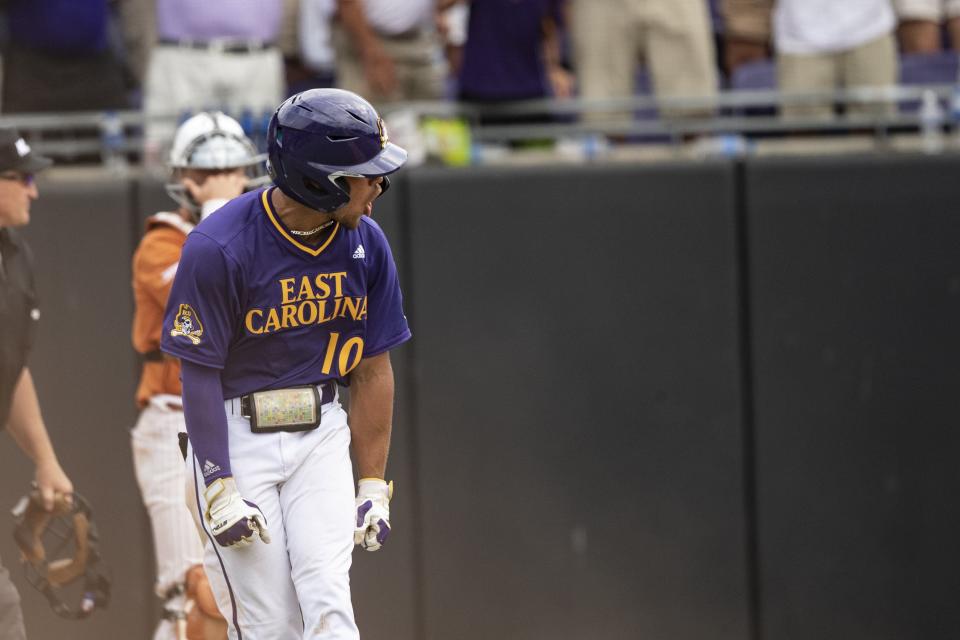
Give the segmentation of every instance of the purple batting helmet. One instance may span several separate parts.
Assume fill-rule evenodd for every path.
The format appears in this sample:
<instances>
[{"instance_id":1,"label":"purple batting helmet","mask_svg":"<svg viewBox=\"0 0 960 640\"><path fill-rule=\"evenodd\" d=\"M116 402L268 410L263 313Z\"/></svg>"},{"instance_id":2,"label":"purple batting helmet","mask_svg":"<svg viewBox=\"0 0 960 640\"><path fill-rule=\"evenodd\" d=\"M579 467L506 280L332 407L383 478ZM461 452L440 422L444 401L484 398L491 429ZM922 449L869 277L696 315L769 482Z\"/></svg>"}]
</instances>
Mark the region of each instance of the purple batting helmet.
<instances>
[{"instance_id":1,"label":"purple batting helmet","mask_svg":"<svg viewBox=\"0 0 960 640\"><path fill-rule=\"evenodd\" d=\"M389 141L385 126L372 105L360 96L346 90L324 88L305 91L290 97L280 105L272 117L268 129L268 169L277 187L285 194L296 201L315 210L326 212L334 211L349 202L349 191L344 176L369 177L385 176L398 170L407 160L407 151ZM390 184L385 180L384 189Z\"/></svg>"}]
</instances>

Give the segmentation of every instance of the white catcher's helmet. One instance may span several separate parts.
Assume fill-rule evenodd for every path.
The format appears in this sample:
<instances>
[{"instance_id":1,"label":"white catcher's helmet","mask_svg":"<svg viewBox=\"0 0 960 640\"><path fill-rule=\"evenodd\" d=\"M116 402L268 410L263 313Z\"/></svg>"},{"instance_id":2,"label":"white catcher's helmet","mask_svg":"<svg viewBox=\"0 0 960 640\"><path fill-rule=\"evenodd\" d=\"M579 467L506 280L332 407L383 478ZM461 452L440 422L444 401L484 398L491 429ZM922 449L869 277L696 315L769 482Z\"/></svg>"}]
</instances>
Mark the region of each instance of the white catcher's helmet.
<instances>
[{"instance_id":1,"label":"white catcher's helmet","mask_svg":"<svg viewBox=\"0 0 960 640\"><path fill-rule=\"evenodd\" d=\"M253 142L246 136L239 122L219 111L206 111L197 114L181 124L175 134L168 161L170 174L166 189L167 193L179 204L195 214L199 212L200 206L192 200L181 181L182 169L221 170L246 168L248 177L247 190L270 183L265 171L266 154L259 154Z\"/></svg>"}]
</instances>

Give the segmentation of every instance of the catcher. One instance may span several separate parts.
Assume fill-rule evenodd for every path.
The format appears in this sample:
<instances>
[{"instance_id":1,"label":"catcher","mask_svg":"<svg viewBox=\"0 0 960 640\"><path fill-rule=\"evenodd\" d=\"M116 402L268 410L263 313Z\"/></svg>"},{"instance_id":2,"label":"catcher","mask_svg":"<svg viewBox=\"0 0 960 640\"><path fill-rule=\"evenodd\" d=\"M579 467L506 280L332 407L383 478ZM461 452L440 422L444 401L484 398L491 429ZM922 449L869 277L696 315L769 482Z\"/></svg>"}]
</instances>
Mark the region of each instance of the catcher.
<instances>
[{"instance_id":1,"label":"catcher","mask_svg":"<svg viewBox=\"0 0 960 640\"><path fill-rule=\"evenodd\" d=\"M25 455L36 464L35 482L43 508L48 511L53 508L55 494L72 494L73 487L58 461L43 421L32 377L26 363L40 317L34 285L31 252L16 229L29 224L31 202L39 197L35 174L50 166L51 161L34 153L24 139L13 129L1 128L0 133L0 328L0 428L5 428ZM26 638L20 606L20 597L6 570L0 565L0 638L7 640L21 640Z\"/></svg>"},{"instance_id":2,"label":"catcher","mask_svg":"<svg viewBox=\"0 0 960 640\"><path fill-rule=\"evenodd\" d=\"M169 157L170 175L166 190L179 206L175 212L160 212L147 219L147 230L133 258L133 285L136 307L132 334L133 344L144 360L136 401L142 411L131 435L136 477L151 520L157 564L156 594L164 600L164 615L154 635L154 640L226 638L226 625L215 604L202 568L204 546L186 503L184 460L178 447L177 434L186 430L182 409L179 360L164 356L159 350L163 312L177 268L183 243L195 224L244 191L267 180L261 167L264 161L236 121L220 112L203 112L184 122L176 132Z\"/></svg>"}]
</instances>

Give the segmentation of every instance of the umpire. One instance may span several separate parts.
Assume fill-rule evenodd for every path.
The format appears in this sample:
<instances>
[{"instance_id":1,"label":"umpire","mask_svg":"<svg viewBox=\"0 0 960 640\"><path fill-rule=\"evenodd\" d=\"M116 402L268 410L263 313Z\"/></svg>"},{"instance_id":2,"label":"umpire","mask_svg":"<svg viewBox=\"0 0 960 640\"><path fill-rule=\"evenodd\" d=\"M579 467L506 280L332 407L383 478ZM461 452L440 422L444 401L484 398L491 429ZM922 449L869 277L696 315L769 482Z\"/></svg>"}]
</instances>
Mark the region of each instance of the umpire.
<instances>
[{"instance_id":1,"label":"umpire","mask_svg":"<svg viewBox=\"0 0 960 640\"><path fill-rule=\"evenodd\" d=\"M39 196L35 180L36 173L50 166L52 161L35 154L15 130L0 127L0 328L0 427L4 426L24 454L36 465L35 485L42 495L45 507L51 510L55 493L72 494L72 484L62 469L54 451L42 418L33 381L26 362L34 337L40 313L37 307L30 250L16 229L29 224L31 202ZM0 638L7 640L22 640L26 637L20 607L19 595L6 569L0 566Z\"/></svg>"}]
</instances>

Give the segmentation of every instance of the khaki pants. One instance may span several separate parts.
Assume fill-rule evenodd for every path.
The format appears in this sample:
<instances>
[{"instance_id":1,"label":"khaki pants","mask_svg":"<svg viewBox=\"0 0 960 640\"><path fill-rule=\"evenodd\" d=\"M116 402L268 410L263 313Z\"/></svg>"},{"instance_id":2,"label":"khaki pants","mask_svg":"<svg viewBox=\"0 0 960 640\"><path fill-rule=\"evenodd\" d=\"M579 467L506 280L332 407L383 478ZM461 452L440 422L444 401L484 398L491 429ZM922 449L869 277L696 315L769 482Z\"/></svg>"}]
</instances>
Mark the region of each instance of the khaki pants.
<instances>
[{"instance_id":1,"label":"khaki pants","mask_svg":"<svg viewBox=\"0 0 960 640\"><path fill-rule=\"evenodd\" d=\"M374 92L368 84L362 62L347 32L339 25L335 25L332 34L332 42L335 50L337 87L354 92L374 103L380 104L395 101L418 100L438 100L444 98L446 69L436 34L427 29L422 30L419 35L407 38L380 37L386 55L393 59L397 81L397 89L392 95L384 95Z\"/></svg>"},{"instance_id":2,"label":"khaki pants","mask_svg":"<svg viewBox=\"0 0 960 640\"><path fill-rule=\"evenodd\" d=\"M223 109L236 118L245 109L250 109L257 118L274 111L283 98L285 87L282 55L275 47L247 53L231 53L158 44L151 53L144 90L144 110L147 118L169 116L169 120L151 120L146 124L145 139L148 148L162 147L172 140L176 127L175 118L185 111L196 112L209 109Z\"/></svg>"},{"instance_id":3,"label":"khaki pants","mask_svg":"<svg viewBox=\"0 0 960 640\"><path fill-rule=\"evenodd\" d=\"M898 68L895 36L891 33L852 49L840 52L806 55L779 55L778 60L779 89L786 93L811 93L845 89L890 87L897 83ZM781 112L787 118L815 118L830 119L833 114L833 104L829 101L812 104L783 105ZM848 113L859 114L889 114L895 112L896 106L889 102L848 105Z\"/></svg>"},{"instance_id":4,"label":"khaki pants","mask_svg":"<svg viewBox=\"0 0 960 640\"><path fill-rule=\"evenodd\" d=\"M649 69L655 94L659 97L713 97L717 90L717 71L707 4L702 0L572 0L570 24L576 70L581 96L588 99L634 96L637 66L642 60Z\"/></svg>"}]
</instances>

